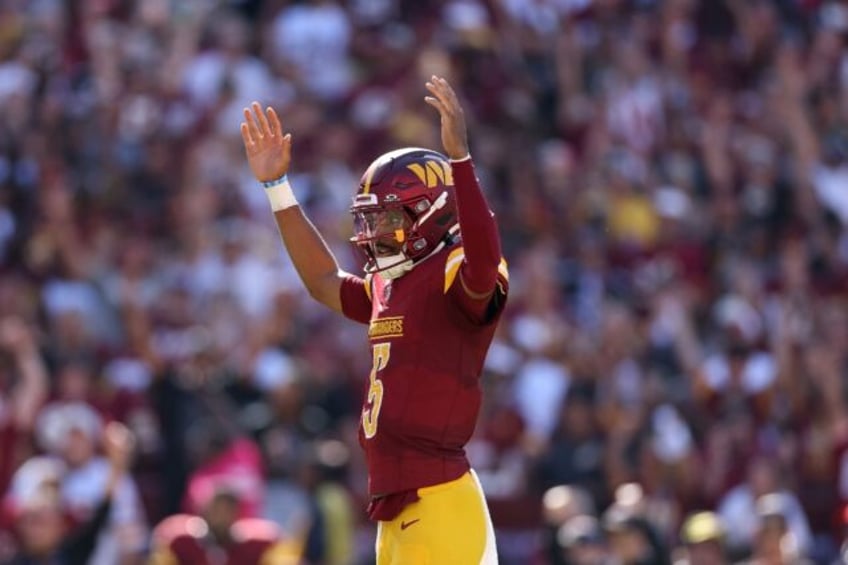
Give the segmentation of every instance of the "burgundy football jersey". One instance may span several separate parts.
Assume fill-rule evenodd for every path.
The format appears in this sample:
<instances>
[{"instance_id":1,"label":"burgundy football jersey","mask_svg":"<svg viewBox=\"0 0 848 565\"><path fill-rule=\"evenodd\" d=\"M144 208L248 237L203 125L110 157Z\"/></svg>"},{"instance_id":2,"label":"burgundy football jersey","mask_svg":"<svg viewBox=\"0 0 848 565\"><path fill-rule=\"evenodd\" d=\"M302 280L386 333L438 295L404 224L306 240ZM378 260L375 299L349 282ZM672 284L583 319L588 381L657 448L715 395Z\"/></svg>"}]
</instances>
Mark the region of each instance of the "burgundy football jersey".
<instances>
[{"instance_id":1,"label":"burgundy football jersey","mask_svg":"<svg viewBox=\"0 0 848 565\"><path fill-rule=\"evenodd\" d=\"M481 402L480 373L509 289L505 260L499 267L497 287L484 320L473 320L462 306L467 299L458 273L464 257L462 247L455 245L435 254L401 277L387 282L377 274L364 280L351 276L343 280L341 293L343 309L348 318L369 323L368 333L374 365L366 383L359 436L366 455L369 471L369 493L373 496L395 493L455 480L470 468L463 449L473 432Z\"/></svg>"}]
</instances>

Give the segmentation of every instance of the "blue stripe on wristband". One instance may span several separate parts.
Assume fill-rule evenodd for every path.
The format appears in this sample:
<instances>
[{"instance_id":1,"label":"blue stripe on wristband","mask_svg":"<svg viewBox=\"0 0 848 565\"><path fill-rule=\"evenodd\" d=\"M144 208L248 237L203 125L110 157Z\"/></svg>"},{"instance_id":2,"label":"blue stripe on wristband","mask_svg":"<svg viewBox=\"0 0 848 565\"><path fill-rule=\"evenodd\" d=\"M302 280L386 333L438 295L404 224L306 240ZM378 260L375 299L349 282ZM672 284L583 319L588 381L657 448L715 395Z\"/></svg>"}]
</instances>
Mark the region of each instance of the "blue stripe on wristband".
<instances>
[{"instance_id":1,"label":"blue stripe on wristband","mask_svg":"<svg viewBox=\"0 0 848 565\"><path fill-rule=\"evenodd\" d=\"M269 181L261 181L262 186L265 188L270 188L286 182L287 180L287 174L283 174L282 176L276 179Z\"/></svg>"}]
</instances>

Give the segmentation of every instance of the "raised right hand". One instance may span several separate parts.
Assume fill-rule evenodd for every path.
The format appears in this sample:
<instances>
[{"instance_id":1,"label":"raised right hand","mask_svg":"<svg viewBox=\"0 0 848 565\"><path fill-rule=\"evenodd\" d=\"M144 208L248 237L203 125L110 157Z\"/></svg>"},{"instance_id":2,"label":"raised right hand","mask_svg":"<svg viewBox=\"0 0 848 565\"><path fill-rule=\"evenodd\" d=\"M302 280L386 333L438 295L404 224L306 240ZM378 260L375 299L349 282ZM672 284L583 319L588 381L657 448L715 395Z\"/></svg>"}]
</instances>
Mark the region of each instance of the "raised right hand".
<instances>
[{"instance_id":1,"label":"raised right hand","mask_svg":"<svg viewBox=\"0 0 848 565\"><path fill-rule=\"evenodd\" d=\"M245 121L241 123L241 132L249 165L256 178L261 182L276 180L287 173L291 158L291 134L283 134L280 121L275 111L269 106L263 114L259 102L252 102L252 110L245 107L244 112Z\"/></svg>"}]
</instances>

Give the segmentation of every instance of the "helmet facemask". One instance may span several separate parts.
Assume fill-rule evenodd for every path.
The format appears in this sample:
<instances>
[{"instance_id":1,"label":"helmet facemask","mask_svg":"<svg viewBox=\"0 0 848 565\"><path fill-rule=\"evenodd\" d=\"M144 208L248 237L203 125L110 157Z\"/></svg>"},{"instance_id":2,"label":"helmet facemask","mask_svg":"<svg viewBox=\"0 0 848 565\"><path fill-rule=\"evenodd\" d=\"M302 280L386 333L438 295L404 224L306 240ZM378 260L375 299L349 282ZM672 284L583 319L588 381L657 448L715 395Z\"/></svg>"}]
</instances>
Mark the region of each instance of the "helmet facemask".
<instances>
[{"instance_id":1,"label":"helmet facemask","mask_svg":"<svg viewBox=\"0 0 848 565\"><path fill-rule=\"evenodd\" d=\"M408 231L412 224L412 219L402 205L387 208L369 207L354 210L354 225L356 236L352 239L359 249L363 251L367 259L365 268L366 272L379 272L387 279L397 278L412 268L413 261L405 252Z\"/></svg>"}]
</instances>

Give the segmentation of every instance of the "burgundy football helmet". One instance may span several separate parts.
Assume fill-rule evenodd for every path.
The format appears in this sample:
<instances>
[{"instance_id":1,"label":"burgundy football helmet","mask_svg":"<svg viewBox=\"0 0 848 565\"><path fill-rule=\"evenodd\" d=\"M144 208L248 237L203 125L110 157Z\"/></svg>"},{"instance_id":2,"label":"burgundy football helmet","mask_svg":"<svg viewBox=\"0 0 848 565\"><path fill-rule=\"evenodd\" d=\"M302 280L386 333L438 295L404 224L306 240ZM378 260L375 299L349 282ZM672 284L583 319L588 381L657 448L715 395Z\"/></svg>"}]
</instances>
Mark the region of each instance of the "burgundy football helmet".
<instances>
[{"instance_id":1,"label":"burgundy football helmet","mask_svg":"<svg viewBox=\"0 0 848 565\"><path fill-rule=\"evenodd\" d=\"M351 209L355 221L353 243L364 252L366 259L365 272L370 273L379 272L386 279L396 278L408 271L416 264L447 244L458 233L458 219L450 160L438 152L420 148L404 148L381 155L365 171Z\"/></svg>"}]
</instances>

